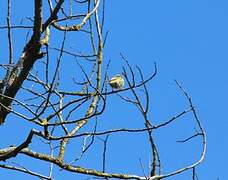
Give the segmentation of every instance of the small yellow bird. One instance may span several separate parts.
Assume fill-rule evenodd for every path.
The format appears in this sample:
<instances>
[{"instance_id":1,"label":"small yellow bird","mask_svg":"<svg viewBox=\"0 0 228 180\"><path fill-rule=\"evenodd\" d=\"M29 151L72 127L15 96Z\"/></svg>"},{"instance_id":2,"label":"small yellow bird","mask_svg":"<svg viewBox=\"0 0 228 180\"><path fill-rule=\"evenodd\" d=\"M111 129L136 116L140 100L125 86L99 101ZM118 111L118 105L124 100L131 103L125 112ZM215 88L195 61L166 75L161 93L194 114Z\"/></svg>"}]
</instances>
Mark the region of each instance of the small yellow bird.
<instances>
[{"instance_id":1,"label":"small yellow bird","mask_svg":"<svg viewBox=\"0 0 228 180\"><path fill-rule=\"evenodd\" d=\"M110 86L114 89L121 89L124 85L124 79L121 75L117 75L113 77L109 80L109 82Z\"/></svg>"}]
</instances>

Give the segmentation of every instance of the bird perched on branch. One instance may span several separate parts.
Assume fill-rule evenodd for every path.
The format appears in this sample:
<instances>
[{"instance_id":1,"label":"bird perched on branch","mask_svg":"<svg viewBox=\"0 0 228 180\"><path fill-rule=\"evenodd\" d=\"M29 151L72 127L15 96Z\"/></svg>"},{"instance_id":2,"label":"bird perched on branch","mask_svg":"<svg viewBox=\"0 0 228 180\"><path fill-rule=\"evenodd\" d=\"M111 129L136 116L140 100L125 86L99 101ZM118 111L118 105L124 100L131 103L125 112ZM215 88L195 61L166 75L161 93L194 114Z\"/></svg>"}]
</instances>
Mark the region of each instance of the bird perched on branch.
<instances>
[{"instance_id":1,"label":"bird perched on branch","mask_svg":"<svg viewBox=\"0 0 228 180\"><path fill-rule=\"evenodd\" d=\"M114 89L121 89L124 85L124 79L121 75L117 75L113 77L109 80L109 82L110 86Z\"/></svg>"}]
</instances>

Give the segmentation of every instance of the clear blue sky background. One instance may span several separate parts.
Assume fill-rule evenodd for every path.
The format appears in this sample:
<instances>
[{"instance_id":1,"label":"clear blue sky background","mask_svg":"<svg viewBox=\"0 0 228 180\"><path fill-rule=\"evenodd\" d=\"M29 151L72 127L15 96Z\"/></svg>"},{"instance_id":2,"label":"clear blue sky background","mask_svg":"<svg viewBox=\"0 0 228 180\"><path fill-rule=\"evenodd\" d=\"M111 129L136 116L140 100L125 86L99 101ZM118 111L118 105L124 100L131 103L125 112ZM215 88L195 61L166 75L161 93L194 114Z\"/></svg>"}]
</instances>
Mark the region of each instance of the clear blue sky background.
<instances>
[{"instance_id":1,"label":"clear blue sky background","mask_svg":"<svg viewBox=\"0 0 228 180\"><path fill-rule=\"evenodd\" d=\"M228 14L227 8L228 2L224 0L200 0L184 1L178 0L166 1L140 1L135 2L125 1L110 1L109 6L110 12L107 19L111 32L111 36L108 44L110 47L112 56L117 58L119 51L123 52L133 64L139 64L145 72L151 71L154 60L158 65L158 75L156 80L153 84L151 93L154 112L158 117L164 117L178 107L183 100L175 96L178 92L172 79L178 79L190 93L197 108L207 133L208 147L206 158L203 164L199 169L199 175L200 179L216 179L218 176L221 179L227 179L226 166L227 158L227 105L227 99L228 86L227 82L228 34L228 26L227 22ZM176 133L183 130L180 126ZM188 150L193 152L194 148ZM170 165L172 167L173 160Z\"/></svg>"},{"instance_id":2,"label":"clear blue sky background","mask_svg":"<svg viewBox=\"0 0 228 180\"><path fill-rule=\"evenodd\" d=\"M122 1L112 0L106 2L106 23L105 28L110 31L105 49L104 60L111 60L110 76L122 71L123 62L120 57L120 51L124 54L132 65L139 65L147 76L154 71L153 65L156 61L158 68L158 73L155 80L149 85L151 101L150 116L152 121L157 122L165 120L188 107L186 101L178 89L173 80L178 79L190 94L196 107L207 134L208 147L205 160L197 169L199 180L215 180L219 177L223 180L228 179L227 170L228 152L227 131L228 127L227 120L228 84L227 80L228 54L228 10L228 0L193 0L189 1L177 0L148 0L134 1L126 0ZM184 145L178 144L174 141L186 138L195 132L190 122L192 118L188 115L176 124L156 134L164 171L168 172L190 162L198 157L199 143L190 142ZM150 159L144 136L139 134L133 138L129 135L118 134L110 137L110 145L107 151L108 161L107 168L112 172L127 172L137 174L143 174L139 162L141 158L146 169ZM134 127L141 124L137 122L141 117L134 107L125 105L118 97L111 97L108 101L109 105L102 120L105 128L116 128L122 126ZM2 144L15 144L20 141L13 140L19 138L24 139L20 135L23 129L14 128L12 123L0 128L1 140ZM101 168L101 163L92 153L102 152L95 150L88 155L90 161L80 162L87 167ZM27 1L13 2L13 8L18 16L14 18L21 19L20 14L25 17L26 11L22 12L28 0ZM26 177L20 174L16 177L12 172L0 170L0 179L22 179ZM73 179L70 174L56 169L54 176L57 180L66 178ZM191 179L191 173L186 173L170 179ZM5 14L0 13L0 25L5 24ZM1 60L4 56L4 47L0 46ZM12 129L7 138L2 136L10 129ZM14 41L22 40L14 34ZM102 149L102 144L98 141L98 149ZM0 39L4 39L2 33ZM41 164L37 163L39 169Z\"/></svg>"}]
</instances>

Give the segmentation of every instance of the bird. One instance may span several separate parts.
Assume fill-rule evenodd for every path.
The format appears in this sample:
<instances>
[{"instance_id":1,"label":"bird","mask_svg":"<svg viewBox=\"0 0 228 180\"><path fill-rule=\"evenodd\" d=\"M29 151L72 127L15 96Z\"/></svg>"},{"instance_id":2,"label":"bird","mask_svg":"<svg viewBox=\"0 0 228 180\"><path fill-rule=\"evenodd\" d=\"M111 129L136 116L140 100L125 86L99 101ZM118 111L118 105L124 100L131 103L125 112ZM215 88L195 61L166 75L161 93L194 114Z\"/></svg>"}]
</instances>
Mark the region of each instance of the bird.
<instances>
[{"instance_id":1,"label":"bird","mask_svg":"<svg viewBox=\"0 0 228 180\"><path fill-rule=\"evenodd\" d=\"M109 82L110 86L114 89L121 89L124 85L124 78L120 75L118 74L116 75L109 80Z\"/></svg>"}]
</instances>

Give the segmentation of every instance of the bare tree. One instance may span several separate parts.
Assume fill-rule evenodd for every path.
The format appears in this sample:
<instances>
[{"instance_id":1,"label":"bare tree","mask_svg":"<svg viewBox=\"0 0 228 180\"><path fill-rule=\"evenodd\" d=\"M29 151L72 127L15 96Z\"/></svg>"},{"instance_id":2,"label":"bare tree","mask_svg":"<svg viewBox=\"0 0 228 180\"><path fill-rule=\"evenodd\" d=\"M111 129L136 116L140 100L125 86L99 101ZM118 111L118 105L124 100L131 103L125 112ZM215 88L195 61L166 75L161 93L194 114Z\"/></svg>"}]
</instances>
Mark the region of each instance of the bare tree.
<instances>
[{"instance_id":1,"label":"bare tree","mask_svg":"<svg viewBox=\"0 0 228 180\"><path fill-rule=\"evenodd\" d=\"M33 14L28 14L27 18L21 17L22 22L14 25L11 24L11 0L8 0L6 4L7 9L6 24L0 27L2 31L7 32L8 60L4 62L1 60L1 71L2 79L0 83L0 125L5 126L9 119L17 124L24 122L31 129L25 140L18 145L13 146L14 142L8 142L12 145L0 149L1 168L24 173L43 179L53 179L53 168L57 168L74 173L86 175L90 177L125 179L149 180L164 179L188 171L193 171L192 179L197 179L195 168L203 161L206 148L206 141L205 134L189 94L183 88L177 80L176 83L188 103L188 108L159 124L153 123L149 114L150 104L150 98L148 88L148 84L153 80L157 73L156 63L151 76L145 78L140 67L133 68L123 54L120 54L123 66L121 75L114 77L111 84L108 78L110 62L102 55L108 33L104 31L105 13L105 0L86 0L82 1L74 0L65 1L61 0L49 1L34 0L34 10ZM192 136L179 142L184 143L195 138L200 138L202 147L198 160L168 173L162 173L162 162L154 133L173 124L184 115L191 113L196 126L196 131ZM147 135L146 141L150 148L149 152L151 157L149 170L145 170L145 165L141 162L142 175L124 173L110 172L105 165L109 162L106 156L109 137L124 133L135 134L142 133ZM99 119L105 114L108 99L113 96L119 96L119 101L135 106L141 117L144 127L134 128L125 127L114 129L99 130ZM97 141L103 143L103 152L101 153L102 163L101 169L95 169L89 163L86 167L78 166L79 161L87 158L87 151L96 147L92 145ZM23 164L26 159L37 159L50 166L47 174L32 166L26 168ZM22 39L26 39L26 43L21 43L23 50L21 54L17 54L19 47L15 46L13 38L16 31L20 31ZM73 142L83 142L75 151L68 151L67 147ZM84 43L75 45L75 38L82 38ZM11 163L19 156L23 157L23 161L16 163ZM69 161L66 157L74 160ZM23 130L19 130L24 134Z\"/></svg>"}]
</instances>

